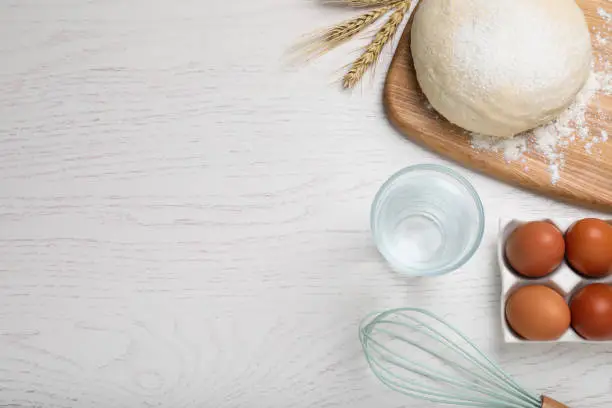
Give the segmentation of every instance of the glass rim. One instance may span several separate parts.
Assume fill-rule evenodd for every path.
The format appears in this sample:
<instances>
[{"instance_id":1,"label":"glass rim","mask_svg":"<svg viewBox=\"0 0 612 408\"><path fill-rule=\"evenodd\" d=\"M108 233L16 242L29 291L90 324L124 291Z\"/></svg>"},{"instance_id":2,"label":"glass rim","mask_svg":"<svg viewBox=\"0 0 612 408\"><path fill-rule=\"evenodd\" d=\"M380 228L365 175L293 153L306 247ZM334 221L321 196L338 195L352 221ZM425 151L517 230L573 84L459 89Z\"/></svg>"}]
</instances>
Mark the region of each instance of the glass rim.
<instances>
[{"instance_id":1,"label":"glass rim","mask_svg":"<svg viewBox=\"0 0 612 408\"><path fill-rule=\"evenodd\" d=\"M394 270L402 275L409 276L439 276L453 271L464 265L473 257L480 245L484 236L485 220L484 208L479 195L471 183L463 176L451 168L442 165L434 164L417 164L402 168L390 176L381 186L378 190L372 202L370 213L370 223L372 235L379 251ZM477 210L478 220L478 229L476 238L471 246L463 256L446 266L429 270L412 268L395 261L395 259L390 253L380 246L377 237L376 211L384 195L395 181L411 173L419 172L420 171L429 171L450 176L452 178L465 188L471 197Z\"/></svg>"}]
</instances>

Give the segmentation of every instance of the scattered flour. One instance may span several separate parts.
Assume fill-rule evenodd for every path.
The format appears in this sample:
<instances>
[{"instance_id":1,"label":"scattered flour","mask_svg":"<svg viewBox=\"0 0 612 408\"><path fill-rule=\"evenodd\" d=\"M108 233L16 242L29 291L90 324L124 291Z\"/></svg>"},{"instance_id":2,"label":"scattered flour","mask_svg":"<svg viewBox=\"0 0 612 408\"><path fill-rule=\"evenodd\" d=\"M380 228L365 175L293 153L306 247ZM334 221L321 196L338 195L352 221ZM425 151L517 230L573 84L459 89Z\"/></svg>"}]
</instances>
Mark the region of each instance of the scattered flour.
<instances>
[{"instance_id":1,"label":"scattered flour","mask_svg":"<svg viewBox=\"0 0 612 408\"><path fill-rule=\"evenodd\" d=\"M603 45L607 44L608 39L602 36L601 33L597 32L595 37L597 42L599 45Z\"/></svg>"},{"instance_id":2,"label":"scattered flour","mask_svg":"<svg viewBox=\"0 0 612 408\"><path fill-rule=\"evenodd\" d=\"M549 171L551 175L551 184L555 184L559 181L560 177L559 168L559 163L553 163L548 166Z\"/></svg>"},{"instance_id":3,"label":"scattered flour","mask_svg":"<svg viewBox=\"0 0 612 408\"><path fill-rule=\"evenodd\" d=\"M612 21L612 14L608 12L604 9L601 7L600 6L597 10L598 15L608 23Z\"/></svg>"},{"instance_id":4,"label":"scattered flour","mask_svg":"<svg viewBox=\"0 0 612 408\"><path fill-rule=\"evenodd\" d=\"M509 139L502 139L495 137L477 134L472 134L472 145L475 149L480 150L499 151L503 152L505 161L515 161L521 158L524 152L526 152L528 147L526 138L521 136Z\"/></svg>"},{"instance_id":5,"label":"scattered flour","mask_svg":"<svg viewBox=\"0 0 612 408\"><path fill-rule=\"evenodd\" d=\"M471 134L471 144L474 149L501 152L507 162L521 161L524 171L529 172L524 153L533 152L543 157L546 161L551 178L551 183L556 184L560 179L560 172L565 162L563 150L577 140L583 141L586 153L591 154L595 152L594 148L597 144L607 142L609 138L606 130L600 130L598 135L593 134L594 129L588 127L587 114L589 107L599 94L612 95L612 68L609 62L600 53L594 62L591 74L584 87L578 94L573 104L564 111L557 119L550 123L510 139L503 139L477 134ZM612 21L612 15L602 8L598 8L598 14L606 23L608 32ZM600 120L605 121L610 119L600 106L595 105L592 113ZM596 32L595 39L598 45L604 46L608 41L607 33Z\"/></svg>"}]
</instances>

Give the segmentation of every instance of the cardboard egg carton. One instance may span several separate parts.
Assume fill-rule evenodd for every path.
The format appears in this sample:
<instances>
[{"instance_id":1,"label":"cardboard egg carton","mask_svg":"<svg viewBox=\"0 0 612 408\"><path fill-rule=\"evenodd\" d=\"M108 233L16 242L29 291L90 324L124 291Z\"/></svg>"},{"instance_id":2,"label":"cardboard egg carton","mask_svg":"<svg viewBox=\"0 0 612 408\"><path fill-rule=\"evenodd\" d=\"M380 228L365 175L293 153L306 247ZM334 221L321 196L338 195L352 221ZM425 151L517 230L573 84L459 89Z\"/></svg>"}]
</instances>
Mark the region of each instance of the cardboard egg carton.
<instances>
[{"instance_id":1,"label":"cardboard egg carton","mask_svg":"<svg viewBox=\"0 0 612 408\"><path fill-rule=\"evenodd\" d=\"M560 293L568 304L573 294L588 284L597 283L612 283L612 276L600 279L587 278L574 271L565 260L560 267L550 275L536 279L523 277L515 272L508 263L505 256L505 242L515 229L526 222L546 220L556 225L564 235L571 225L580 219L545 219L537 218L524 220L512 219L501 219L497 248L497 257L501 275L502 290L501 295L501 317L503 337L506 343L571 343L612 344L612 341L592 341L584 339L570 327L559 340L549 341L533 341L520 338L508 325L505 315L505 305L510 295L519 287L536 284L548 286ZM607 221L612 223L612 219Z\"/></svg>"}]
</instances>

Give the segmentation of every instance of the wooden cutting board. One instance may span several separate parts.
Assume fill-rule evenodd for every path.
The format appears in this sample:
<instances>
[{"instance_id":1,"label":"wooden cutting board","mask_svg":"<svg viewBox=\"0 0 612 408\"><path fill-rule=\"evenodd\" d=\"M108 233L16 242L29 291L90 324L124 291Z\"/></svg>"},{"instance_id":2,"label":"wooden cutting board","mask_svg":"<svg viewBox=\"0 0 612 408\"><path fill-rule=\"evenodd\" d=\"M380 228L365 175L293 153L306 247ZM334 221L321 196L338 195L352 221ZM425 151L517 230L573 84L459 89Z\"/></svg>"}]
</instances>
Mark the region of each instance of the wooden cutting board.
<instances>
[{"instance_id":1,"label":"wooden cutting board","mask_svg":"<svg viewBox=\"0 0 612 408\"><path fill-rule=\"evenodd\" d=\"M533 152L524 154L524 161L507 162L501 152L480 151L473 148L465 131L445 120L429 107L420 89L416 78L409 46L412 17L405 28L388 72L384 92L384 104L390 121L409 139L461 164L511 184L571 203L591 207L612 213L612 128L610 121L600 119L594 115L595 109L592 105L586 115L592 132L606 129L611 136L608 141L594 144L591 155L587 152L584 141L578 140L561 150L565 155L565 162L560 171L560 179L553 185L546 158ZM595 57L602 56L605 62L612 53L612 22L607 23L596 13L599 7L612 13L612 3L608 0L582 0L577 2L584 11L592 34ZM593 99L608 117L612 117L612 97L602 95ZM609 39L604 47L594 38L597 31Z\"/></svg>"}]
</instances>

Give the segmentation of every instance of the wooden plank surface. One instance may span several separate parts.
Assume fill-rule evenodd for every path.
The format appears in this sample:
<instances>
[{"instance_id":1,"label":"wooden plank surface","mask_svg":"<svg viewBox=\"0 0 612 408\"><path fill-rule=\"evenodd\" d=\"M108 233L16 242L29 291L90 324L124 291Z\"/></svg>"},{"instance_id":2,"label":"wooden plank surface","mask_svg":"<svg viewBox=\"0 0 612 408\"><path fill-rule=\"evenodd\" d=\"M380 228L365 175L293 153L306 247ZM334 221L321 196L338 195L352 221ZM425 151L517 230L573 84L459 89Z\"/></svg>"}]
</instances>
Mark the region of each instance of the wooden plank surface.
<instances>
[{"instance_id":1,"label":"wooden plank surface","mask_svg":"<svg viewBox=\"0 0 612 408\"><path fill-rule=\"evenodd\" d=\"M461 168L399 136L382 113L383 66L376 71L375 82L353 93L339 91L336 72L354 56L336 52L295 73L279 65L279 55L304 34L354 15L349 10L322 7L319 1L285 0L235 0L232 4L199 0L7 0L0 2L0 272L0 408L399 408L442 408L435 404L416 402L381 385L368 369L357 334L358 322L369 312L391 307L420 306L443 316L460 328L524 386L551 396L575 408L612 408L612 354L609 347L573 347L569 345L503 346L499 318L499 281L495 252L499 217L578 217L602 215L523 191ZM379 186L394 172L407 165L424 162L448 165L468 178L480 194L487 214L482 247L462 269L438 279L403 279L390 271L375 249L369 231L369 206Z\"/></svg>"},{"instance_id":2,"label":"wooden plank surface","mask_svg":"<svg viewBox=\"0 0 612 408\"><path fill-rule=\"evenodd\" d=\"M561 169L559 182L553 183L546 159L538 153L529 152L524 155L525 161L508 162L503 156L503 152L495 152L476 150L471 146L469 137L465 131L447 121L429 107L417 81L410 51L410 39L411 19L405 29L390 67L384 90L384 103L389 119L406 137L444 156L452 159L467 167L475 169L505 182L575 204L592 207L607 212L612 212L612 140L597 144L598 152L588 153L584 141L579 140L562 150L565 154L565 162ZM595 40L595 33L600 32L609 37L605 21L597 12L600 7L608 10L609 2L605 0L585 0L578 2L584 11L592 34L595 59L600 69L612 50L612 39L603 44ZM605 129L612 134L611 123L593 114L595 109L592 103L587 115L589 129L598 130ZM598 105L608 116L612 116L612 98L601 94Z\"/></svg>"}]
</instances>

